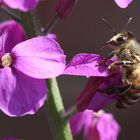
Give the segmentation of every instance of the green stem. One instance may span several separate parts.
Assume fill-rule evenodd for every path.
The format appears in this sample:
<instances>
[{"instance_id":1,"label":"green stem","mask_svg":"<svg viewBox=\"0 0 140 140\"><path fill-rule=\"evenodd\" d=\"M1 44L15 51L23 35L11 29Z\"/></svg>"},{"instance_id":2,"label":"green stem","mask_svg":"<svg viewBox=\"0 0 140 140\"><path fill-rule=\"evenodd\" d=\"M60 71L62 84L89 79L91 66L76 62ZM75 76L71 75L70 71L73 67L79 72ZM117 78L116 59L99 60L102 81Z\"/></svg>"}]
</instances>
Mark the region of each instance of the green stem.
<instances>
[{"instance_id":1,"label":"green stem","mask_svg":"<svg viewBox=\"0 0 140 140\"><path fill-rule=\"evenodd\" d=\"M57 83L56 79L49 79L47 80L46 80L48 91L48 98L46 102L47 112L48 117L51 129L53 134L54 140L71 140L73 139L71 133L71 132L68 121L67 122L63 116L64 111L65 112L62 100ZM41 29L39 21L36 16L37 14L33 11L34 12L22 13L21 14L23 26L26 31L28 39L38 35L41 35Z\"/></svg>"},{"instance_id":2,"label":"green stem","mask_svg":"<svg viewBox=\"0 0 140 140\"><path fill-rule=\"evenodd\" d=\"M46 35L52 31L52 30L55 26L59 20L59 17L56 13L52 18L47 26L44 30L43 33Z\"/></svg>"},{"instance_id":3,"label":"green stem","mask_svg":"<svg viewBox=\"0 0 140 140\"><path fill-rule=\"evenodd\" d=\"M34 37L38 35L42 35L40 21L37 14L36 10L33 11L24 13L25 12L21 12L21 14L23 26L26 32L27 37L30 38Z\"/></svg>"},{"instance_id":4,"label":"green stem","mask_svg":"<svg viewBox=\"0 0 140 140\"><path fill-rule=\"evenodd\" d=\"M73 139L71 133L70 128L68 123L63 116L64 112L64 108L63 104L59 90L56 79L51 79L47 80L47 86L49 90L48 93L49 91L48 96L49 94L48 98L47 103L46 101L48 116L49 114L49 119L51 126L54 138L54 140L71 140Z\"/></svg>"},{"instance_id":5,"label":"green stem","mask_svg":"<svg viewBox=\"0 0 140 140\"><path fill-rule=\"evenodd\" d=\"M4 6L1 5L0 10L7 14L9 16L13 19L17 21L17 22L21 22L21 18L13 12L8 8Z\"/></svg>"}]
</instances>

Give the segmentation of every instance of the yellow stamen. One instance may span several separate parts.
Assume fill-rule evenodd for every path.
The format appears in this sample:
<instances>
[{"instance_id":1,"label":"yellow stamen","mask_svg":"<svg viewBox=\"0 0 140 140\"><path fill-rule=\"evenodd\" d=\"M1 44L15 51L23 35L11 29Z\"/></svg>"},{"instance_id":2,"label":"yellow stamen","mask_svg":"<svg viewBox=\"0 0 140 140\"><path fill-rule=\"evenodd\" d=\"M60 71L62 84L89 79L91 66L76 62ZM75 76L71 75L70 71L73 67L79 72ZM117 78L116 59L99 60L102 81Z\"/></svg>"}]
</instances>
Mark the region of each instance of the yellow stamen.
<instances>
[{"instance_id":1,"label":"yellow stamen","mask_svg":"<svg viewBox=\"0 0 140 140\"><path fill-rule=\"evenodd\" d=\"M8 68L12 63L12 58L10 54L11 53L6 53L6 54L2 56L1 60L2 64L3 67L7 66Z\"/></svg>"}]
</instances>

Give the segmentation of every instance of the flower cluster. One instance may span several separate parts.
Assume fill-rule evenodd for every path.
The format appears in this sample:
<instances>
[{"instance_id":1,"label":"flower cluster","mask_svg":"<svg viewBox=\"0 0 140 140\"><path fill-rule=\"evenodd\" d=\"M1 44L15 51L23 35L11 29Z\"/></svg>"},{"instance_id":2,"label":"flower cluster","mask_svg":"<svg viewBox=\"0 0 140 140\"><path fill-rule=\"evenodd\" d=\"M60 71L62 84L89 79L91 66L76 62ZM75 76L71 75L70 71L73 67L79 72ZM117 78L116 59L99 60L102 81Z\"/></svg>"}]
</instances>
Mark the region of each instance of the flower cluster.
<instances>
[{"instance_id":1,"label":"flower cluster","mask_svg":"<svg viewBox=\"0 0 140 140\"><path fill-rule=\"evenodd\" d=\"M75 75L85 76L90 77L84 89L80 95L77 100L77 107L79 111L82 111L86 109L91 109L95 111L97 111L116 100L118 97L119 96L115 94L111 96L107 95L106 93L108 89L114 87L119 86L122 84L121 79L121 75L119 71L120 70L117 70L113 73L108 70L108 65L112 63L114 61L110 60L107 60L109 61L101 65L97 66L97 64L105 60L104 59L104 58L99 55L95 54L87 54L83 53L85 54L77 54L66 67L64 74Z\"/></svg>"},{"instance_id":2,"label":"flower cluster","mask_svg":"<svg viewBox=\"0 0 140 140\"><path fill-rule=\"evenodd\" d=\"M37 6L40 1L41 0L28 0L28 3L27 0L0 0L0 4L3 4L9 6L11 8L20 10L25 12L33 9ZM68 15L69 15L69 14L73 8L75 4L76 4L78 0L58 0L58 2L56 4L55 8L56 12L59 12L57 13L61 16L59 17L64 17ZM122 8L126 8L132 1L133 0L114 0L117 4L118 6Z\"/></svg>"},{"instance_id":3,"label":"flower cluster","mask_svg":"<svg viewBox=\"0 0 140 140\"><path fill-rule=\"evenodd\" d=\"M56 40L56 35L49 33L52 28L58 19L62 19L70 15L78 0L57 0L54 9L56 14L46 30L44 29L43 35L32 37L38 34L34 33L30 39L27 39L25 34L29 35L26 28L24 32L23 26L27 21L36 20L31 22L33 24L36 22L35 26L38 22L32 10L36 8L41 1L42 0L0 0L0 4L11 17L18 19L13 17L17 17L10 8L21 11L23 17L19 17L18 21L22 23L22 25L13 20L11 20L0 23L0 110L7 115L13 117L23 116L29 114L34 114L41 108L47 99L47 95L55 92L53 96L57 94L57 85L51 85L47 84L52 80L48 80L46 85L46 79L54 78L60 75L66 75L85 76L89 78L85 87L77 99L76 106L78 113L75 114L70 121L71 128L73 135L77 135L81 131L83 131L84 140L116 140L120 131L120 127L112 115L103 111L100 111L101 109L117 100L121 96L118 94L111 94L111 90L121 86L123 83L122 78L122 74L119 67L115 67L113 71L109 71L108 68L112 63L116 61L113 57L107 60L103 63L105 59L101 56L97 54L82 53L75 55L67 66L65 60L66 57L58 42ZM52 102L53 109L51 117L59 122L62 126L63 129L67 121L63 120L59 120L62 116L63 108L57 107L62 103L57 103L57 98L53 97L50 101ZM114 0L117 5L121 8L126 8L133 0ZM7 137L2 140L17 140L17 138L11 137ZM34 26L33 33L36 28L40 31L42 27L35 27ZM57 115L61 115L56 120ZM33 25L29 25L28 29ZM112 92L118 92L117 90Z\"/></svg>"}]
</instances>

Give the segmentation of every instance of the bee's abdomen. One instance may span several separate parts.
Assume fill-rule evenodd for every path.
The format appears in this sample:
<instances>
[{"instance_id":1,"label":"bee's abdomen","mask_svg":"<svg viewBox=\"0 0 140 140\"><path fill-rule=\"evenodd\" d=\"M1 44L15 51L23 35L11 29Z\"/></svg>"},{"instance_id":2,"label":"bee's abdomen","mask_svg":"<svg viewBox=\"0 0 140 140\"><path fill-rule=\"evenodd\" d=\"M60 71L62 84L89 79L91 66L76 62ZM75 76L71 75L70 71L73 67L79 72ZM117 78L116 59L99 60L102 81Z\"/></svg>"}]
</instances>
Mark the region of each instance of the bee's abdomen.
<instances>
[{"instance_id":1,"label":"bee's abdomen","mask_svg":"<svg viewBox=\"0 0 140 140\"><path fill-rule=\"evenodd\" d=\"M126 94L121 95L119 99L117 100L116 107L120 109L127 108L134 104L138 101L140 97L140 93L136 93L134 94L129 91L125 93Z\"/></svg>"}]
</instances>

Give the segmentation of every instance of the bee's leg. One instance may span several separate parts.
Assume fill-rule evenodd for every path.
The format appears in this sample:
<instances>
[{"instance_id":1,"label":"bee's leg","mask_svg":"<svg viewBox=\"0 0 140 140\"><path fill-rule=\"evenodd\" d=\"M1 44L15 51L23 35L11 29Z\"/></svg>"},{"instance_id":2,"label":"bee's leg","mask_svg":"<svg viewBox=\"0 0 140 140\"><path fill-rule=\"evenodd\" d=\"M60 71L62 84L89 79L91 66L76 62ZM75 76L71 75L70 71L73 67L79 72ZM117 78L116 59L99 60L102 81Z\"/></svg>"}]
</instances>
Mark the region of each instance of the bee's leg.
<instances>
[{"instance_id":1,"label":"bee's leg","mask_svg":"<svg viewBox=\"0 0 140 140\"><path fill-rule=\"evenodd\" d=\"M116 53L116 51L112 51L111 54L110 52L106 58L107 59L109 59L113 57Z\"/></svg>"},{"instance_id":2,"label":"bee's leg","mask_svg":"<svg viewBox=\"0 0 140 140\"><path fill-rule=\"evenodd\" d=\"M138 101L140 97L140 93L136 93L134 94L130 92L127 92L127 93L121 96L118 100L116 104L116 107L120 109L127 108L134 104Z\"/></svg>"},{"instance_id":3,"label":"bee's leg","mask_svg":"<svg viewBox=\"0 0 140 140\"><path fill-rule=\"evenodd\" d=\"M140 90L140 85L134 85L136 86L132 86L132 89L136 90Z\"/></svg>"},{"instance_id":4,"label":"bee's leg","mask_svg":"<svg viewBox=\"0 0 140 140\"><path fill-rule=\"evenodd\" d=\"M106 64L106 61L111 58L116 54L116 51L113 51L109 54L107 54L109 55L100 62L95 65L97 66L101 65Z\"/></svg>"},{"instance_id":5,"label":"bee's leg","mask_svg":"<svg viewBox=\"0 0 140 140\"><path fill-rule=\"evenodd\" d=\"M131 85L122 86L110 88L108 88L106 92L108 96L109 95L112 95L117 94L121 95L125 93L130 90L132 85L130 84Z\"/></svg>"},{"instance_id":6,"label":"bee's leg","mask_svg":"<svg viewBox=\"0 0 140 140\"><path fill-rule=\"evenodd\" d=\"M120 65L127 66L135 64L131 61L128 61L124 60L122 61L116 61L109 65L108 68L110 70L112 70L116 65Z\"/></svg>"}]
</instances>

